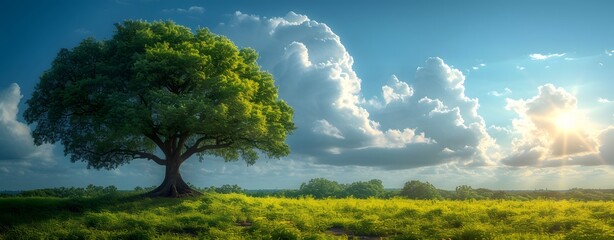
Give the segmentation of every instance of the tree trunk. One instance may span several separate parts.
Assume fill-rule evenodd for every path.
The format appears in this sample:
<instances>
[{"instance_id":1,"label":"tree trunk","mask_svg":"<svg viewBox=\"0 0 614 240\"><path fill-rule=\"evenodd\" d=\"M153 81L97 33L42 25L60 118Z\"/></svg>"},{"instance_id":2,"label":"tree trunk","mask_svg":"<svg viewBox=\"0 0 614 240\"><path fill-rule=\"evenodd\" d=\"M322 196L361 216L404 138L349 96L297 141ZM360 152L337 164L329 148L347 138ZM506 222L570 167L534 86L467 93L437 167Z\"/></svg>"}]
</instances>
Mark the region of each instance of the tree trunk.
<instances>
[{"instance_id":1,"label":"tree trunk","mask_svg":"<svg viewBox=\"0 0 614 240\"><path fill-rule=\"evenodd\" d=\"M166 166L165 177L163 183L158 187L145 195L149 197L173 197L177 198L182 197L197 196L203 194L195 190L185 183L180 174L179 169L181 164L177 161L167 161Z\"/></svg>"}]
</instances>

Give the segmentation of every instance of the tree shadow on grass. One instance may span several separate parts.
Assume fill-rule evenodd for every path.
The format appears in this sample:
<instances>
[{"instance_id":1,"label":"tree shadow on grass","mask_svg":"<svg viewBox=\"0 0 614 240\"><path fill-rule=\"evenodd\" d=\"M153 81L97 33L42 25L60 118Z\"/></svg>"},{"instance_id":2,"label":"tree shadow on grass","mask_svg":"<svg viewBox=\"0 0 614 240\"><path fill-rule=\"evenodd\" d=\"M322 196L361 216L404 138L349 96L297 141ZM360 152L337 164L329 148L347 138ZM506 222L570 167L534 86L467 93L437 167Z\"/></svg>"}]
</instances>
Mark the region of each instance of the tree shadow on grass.
<instances>
[{"instance_id":1,"label":"tree shadow on grass","mask_svg":"<svg viewBox=\"0 0 614 240\"><path fill-rule=\"evenodd\" d=\"M64 220L66 219L83 216L86 212L99 212L103 211L118 212L136 212L159 207L169 207L176 206L184 200L192 200L195 198L158 198L152 199L139 194L120 194L122 193L85 198L64 198L42 197L18 197L0 198L0 234L20 225L34 224L54 219Z\"/></svg>"}]
</instances>

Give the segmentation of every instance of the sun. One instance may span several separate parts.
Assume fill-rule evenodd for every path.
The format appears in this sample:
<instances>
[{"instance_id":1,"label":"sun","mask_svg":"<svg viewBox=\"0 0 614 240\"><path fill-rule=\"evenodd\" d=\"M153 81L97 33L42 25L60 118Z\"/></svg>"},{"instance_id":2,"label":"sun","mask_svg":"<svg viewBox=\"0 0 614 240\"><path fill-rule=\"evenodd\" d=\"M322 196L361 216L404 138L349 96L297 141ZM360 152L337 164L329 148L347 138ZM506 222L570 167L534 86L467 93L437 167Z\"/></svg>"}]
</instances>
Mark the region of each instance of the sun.
<instances>
[{"instance_id":1,"label":"sun","mask_svg":"<svg viewBox=\"0 0 614 240\"><path fill-rule=\"evenodd\" d=\"M562 131L570 131L578 128L578 118L577 113L576 113L572 111L566 111L568 112L564 112L560 113L555 117L554 122L558 129Z\"/></svg>"}]
</instances>

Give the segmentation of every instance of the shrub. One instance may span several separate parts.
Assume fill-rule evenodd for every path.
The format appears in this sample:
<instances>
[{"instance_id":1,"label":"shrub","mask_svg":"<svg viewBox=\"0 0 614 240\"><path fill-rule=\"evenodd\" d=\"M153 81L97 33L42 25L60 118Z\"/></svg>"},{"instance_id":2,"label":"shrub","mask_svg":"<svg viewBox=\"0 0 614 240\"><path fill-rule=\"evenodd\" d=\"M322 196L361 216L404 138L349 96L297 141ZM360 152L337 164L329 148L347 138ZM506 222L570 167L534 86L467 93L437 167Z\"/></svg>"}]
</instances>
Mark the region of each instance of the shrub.
<instances>
[{"instance_id":1,"label":"shrub","mask_svg":"<svg viewBox=\"0 0 614 240\"><path fill-rule=\"evenodd\" d=\"M601 222L597 221L589 221L578 225L575 227L573 229L570 233L565 236L565 239L574 240L607 240L614 239L614 229L611 227Z\"/></svg>"}]
</instances>

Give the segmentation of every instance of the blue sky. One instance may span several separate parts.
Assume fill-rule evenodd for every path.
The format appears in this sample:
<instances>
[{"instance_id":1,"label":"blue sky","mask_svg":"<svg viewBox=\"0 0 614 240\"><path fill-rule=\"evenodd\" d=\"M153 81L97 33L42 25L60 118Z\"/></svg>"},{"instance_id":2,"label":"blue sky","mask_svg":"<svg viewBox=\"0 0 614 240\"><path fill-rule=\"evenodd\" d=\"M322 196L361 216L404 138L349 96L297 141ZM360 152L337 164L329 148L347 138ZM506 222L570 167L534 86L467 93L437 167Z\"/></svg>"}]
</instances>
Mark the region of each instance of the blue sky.
<instances>
[{"instance_id":1,"label":"blue sky","mask_svg":"<svg viewBox=\"0 0 614 240\"><path fill-rule=\"evenodd\" d=\"M75 47L83 38L109 39L113 34L113 24L127 19L170 20L193 29L206 27L233 40L238 46L255 48L260 54L260 65L275 76L280 96L294 106L298 130L287 140L294 153L280 160L260 159L256 165L248 167L242 162L225 163L219 159L207 158L202 163L194 159L182 166L183 178L198 186L238 184L246 188L295 188L311 178L324 177L341 182L382 179L386 187L401 187L404 182L414 179L432 182L436 187L448 189L464 184L495 189L523 189L614 188L614 95L611 90L614 73L614 33L611 29L613 4L608 1L405 1L284 1L185 1L118 0L114 1L4 1L0 3L0 155L0 189L12 190L62 186L115 185L124 189L161 183L163 168L140 159L112 171L87 170L83 163L70 163L59 145L32 146L29 134L31 126L25 125L21 115L39 77L49 66L59 49Z\"/></svg>"}]
</instances>

